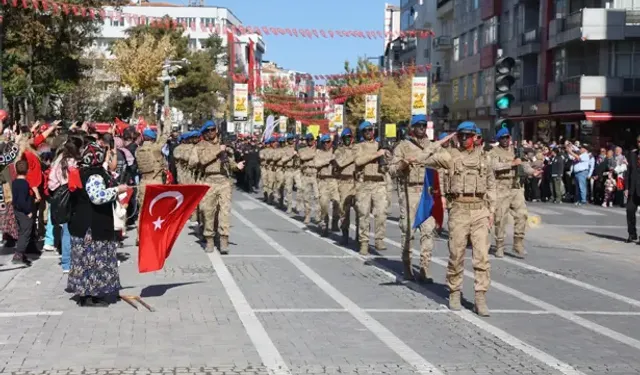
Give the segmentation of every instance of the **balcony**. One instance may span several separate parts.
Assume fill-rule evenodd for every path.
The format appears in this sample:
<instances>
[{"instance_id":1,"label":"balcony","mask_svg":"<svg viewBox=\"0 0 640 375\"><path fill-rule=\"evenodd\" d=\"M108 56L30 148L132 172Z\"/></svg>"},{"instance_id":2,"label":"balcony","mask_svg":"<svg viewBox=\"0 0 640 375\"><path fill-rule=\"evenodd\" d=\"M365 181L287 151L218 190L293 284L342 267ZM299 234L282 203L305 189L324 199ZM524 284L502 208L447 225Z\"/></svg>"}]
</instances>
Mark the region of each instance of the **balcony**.
<instances>
[{"instance_id":1,"label":"balcony","mask_svg":"<svg viewBox=\"0 0 640 375\"><path fill-rule=\"evenodd\" d=\"M519 90L519 101L524 103L525 102L536 103L540 101L541 97L541 86L536 84L537 85L530 85L523 87Z\"/></svg>"},{"instance_id":2,"label":"balcony","mask_svg":"<svg viewBox=\"0 0 640 375\"><path fill-rule=\"evenodd\" d=\"M531 54L538 54L540 51L540 37L542 33L542 29L532 29L521 34L518 43L518 56L523 56Z\"/></svg>"},{"instance_id":3,"label":"balcony","mask_svg":"<svg viewBox=\"0 0 640 375\"><path fill-rule=\"evenodd\" d=\"M433 83L437 85L438 87L445 86L450 86L451 84L450 75L448 71L437 69L435 73L433 73L431 78Z\"/></svg>"},{"instance_id":4,"label":"balcony","mask_svg":"<svg viewBox=\"0 0 640 375\"><path fill-rule=\"evenodd\" d=\"M554 19L549 24L549 48L554 48L560 45L574 41L581 40L624 40L625 38L640 37L640 11L636 10L595 8L585 8L560 19Z\"/></svg>"},{"instance_id":5,"label":"balcony","mask_svg":"<svg viewBox=\"0 0 640 375\"><path fill-rule=\"evenodd\" d=\"M451 50L453 46L452 39L451 37L447 36L442 36L435 38L433 41L433 48L437 51L447 51Z\"/></svg>"}]
</instances>

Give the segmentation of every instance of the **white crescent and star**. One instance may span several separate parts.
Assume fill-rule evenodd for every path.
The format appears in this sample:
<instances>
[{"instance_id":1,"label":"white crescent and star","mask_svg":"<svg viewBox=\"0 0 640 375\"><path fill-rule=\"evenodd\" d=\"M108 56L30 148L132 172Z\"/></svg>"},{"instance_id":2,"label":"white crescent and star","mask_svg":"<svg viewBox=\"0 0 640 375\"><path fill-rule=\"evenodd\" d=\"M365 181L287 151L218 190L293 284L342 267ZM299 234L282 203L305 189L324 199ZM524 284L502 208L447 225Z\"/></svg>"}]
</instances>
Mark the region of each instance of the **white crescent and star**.
<instances>
[{"instance_id":1,"label":"white crescent and star","mask_svg":"<svg viewBox=\"0 0 640 375\"><path fill-rule=\"evenodd\" d=\"M182 193L175 191L168 191L157 195L158 196L154 197L149 206L149 215L153 215L152 211L156 203L165 198L173 198L176 200L176 204L174 208L166 215L169 215L175 211L182 205L184 201L184 197ZM156 220L153 222L154 226L154 230L161 229L162 225L165 221L159 215Z\"/></svg>"}]
</instances>

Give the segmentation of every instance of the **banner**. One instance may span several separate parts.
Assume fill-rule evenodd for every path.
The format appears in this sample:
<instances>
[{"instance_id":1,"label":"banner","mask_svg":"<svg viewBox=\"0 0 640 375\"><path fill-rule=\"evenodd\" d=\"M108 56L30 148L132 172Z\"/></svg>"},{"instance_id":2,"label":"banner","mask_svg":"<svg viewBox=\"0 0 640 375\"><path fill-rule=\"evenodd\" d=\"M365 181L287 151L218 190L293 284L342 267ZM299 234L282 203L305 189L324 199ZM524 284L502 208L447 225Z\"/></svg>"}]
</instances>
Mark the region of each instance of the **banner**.
<instances>
[{"instance_id":1,"label":"banner","mask_svg":"<svg viewBox=\"0 0 640 375\"><path fill-rule=\"evenodd\" d=\"M296 123L296 128L295 132L297 135L301 135L302 131L302 122L299 120L297 120Z\"/></svg>"},{"instance_id":2,"label":"banner","mask_svg":"<svg viewBox=\"0 0 640 375\"><path fill-rule=\"evenodd\" d=\"M427 115L427 77L412 77L412 86L411 109L411 115Z\"/></svg>"},{"instance_id":3,"label":"banner","mask_svg":"<svg viewBox=\"0 0 640 375\"><path fill-rule=\"evenodd\" d=\"M248 117L248 85L241 83L235 83L233 88L234 106L234 112L233 116L235 121L246 121Z\"/></svg>"},{"instance_id":4,"label":"banner","mask_svg":"<svg viewBox=\"0 0 640 375\"><path fill-rule=\"evenodd\" d=\"M367 95L365 101L365 121L367 121L371 123L377 123L377 106L378 96L376 95Z\"/></svg>"},{"instance_id":5,"label":"banner","mask_svg":"<svg viewBox=\"0 0 640 375\"><path fill-rule=\"evenodd\" d=\"M333 122L337 129L338 128L343 126L343 124L344 106L341 104L335 104L334 107L334 115Z\"/></svg>"},{"instance_id":6,"label":"banner","mask_svg":"<svg viewBox=\"0 0 640 375\"><path fill-rule=\"evenodd\" d=\"M428 121L427 123L427 127L426 132L427 136L430 140L435 141L434 124L434 122L432 121Z\"/></svg>"},{"instance_id":7,"label":"banner","mask_svg":"<svg viewBox=\"0 0 640 375\"><path fill-rule=\"evenodd\" d=\"M288 117L284 116L280 116L278 119L278 123L277 124L278 128L278 132L282 134L285 133L287 133L288 129L287 128Z\"/></svg>"},{"instance_id":8,"label":"banner","mask_svg":"<svg viewBox=\"0 0 640 375\"><path fill-rule=\"evenodd\" d=\"M264 104L262 101L258 100L254 100L253 103L253 125L256 126L263 126L264 124Z\"/></svg>"},{"instance_id":9,"label":"banner","mask_svg":"<svg viewBox=\"0 0 640 375\"><path fill-rule=\"evenodd\" d=\"M312 124L307 127L307 132L310 133L316 138L318 137L320 130L320 126L318 125Z\"/></svg>"},{"instance_id":10,"label":"banner","mask_svg":"<svg viewBox=\"0 0 640 375\"><path fill-rule=\"evenodd\" d=\"M387 123L389 124L385 124L385 138L390 139L395 139L397 136L397 125L394 123Z\"/></svg>"}]
</instances>

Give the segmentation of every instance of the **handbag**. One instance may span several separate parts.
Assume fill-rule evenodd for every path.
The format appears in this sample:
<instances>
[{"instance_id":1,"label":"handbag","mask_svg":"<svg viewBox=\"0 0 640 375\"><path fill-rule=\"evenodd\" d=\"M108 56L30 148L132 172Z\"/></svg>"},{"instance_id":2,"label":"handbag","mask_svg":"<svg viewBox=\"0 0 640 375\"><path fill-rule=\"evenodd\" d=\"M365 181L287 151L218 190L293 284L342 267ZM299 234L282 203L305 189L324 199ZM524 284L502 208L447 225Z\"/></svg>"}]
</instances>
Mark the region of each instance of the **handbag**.
<instances>
[{"instance_id":1,"label":"handbag","mask_svg":"<svg viewBox=\"0 0 640 375\"><path fill-rule=\"evenodd\" d=\"M127 213L127 209L121 204L119 200L116 200L113 206L114 229L115 231L124 230L126 229Z\"/></svg>"}]
</instances>

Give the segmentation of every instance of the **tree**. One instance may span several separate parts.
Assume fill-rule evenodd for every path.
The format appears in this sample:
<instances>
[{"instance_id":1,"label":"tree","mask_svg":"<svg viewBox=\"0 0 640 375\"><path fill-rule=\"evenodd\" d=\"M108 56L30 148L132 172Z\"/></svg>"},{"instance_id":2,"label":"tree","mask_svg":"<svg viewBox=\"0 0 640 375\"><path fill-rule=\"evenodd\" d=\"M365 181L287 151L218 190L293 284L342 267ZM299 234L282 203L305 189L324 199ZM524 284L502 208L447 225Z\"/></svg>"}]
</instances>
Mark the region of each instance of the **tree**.
<instances>
[{"instance_id":1,"label":"tree","mask_svg":"<svg viewBox=\"0 0 640 375\"><path fill-rule=\"evenodd\" d=\"M186 57L189 53L188 44L188 38L184 36L184 30L181 24L177 24L170 16L166 15L163 18L155 23L135 26L126 30L126 34L128 38L140 38L146 35L151 35L157 41L162 40L165 36L169 37L172 46L175 48L173 56L174 58L179 59Z\"/></svg>"},{"instance_id":2,"label":"tree","mask_svg":"<svg viewBox=\"0 0 640 375\"><path fill-rule=\"evenodd\" d=\"M58 14L36 10L29 1L30 8L4 6L3 11L3 52L2 56L4 93L9 103L13 103L17 110L27 115L29 121L34 119L36 115L45 115L51 111L52 104L62 94L73 90L74 85L82 79L85 67L82 61L83 52L93 41L100 29L101 20L97 15L93 18L81 14L75 15L73 9L78 6L96 9L104 5L119 6L123 3L102 0L71 0L66 2L70 8L68 14L63 11Z\"/></svg>"}]
</instances>

